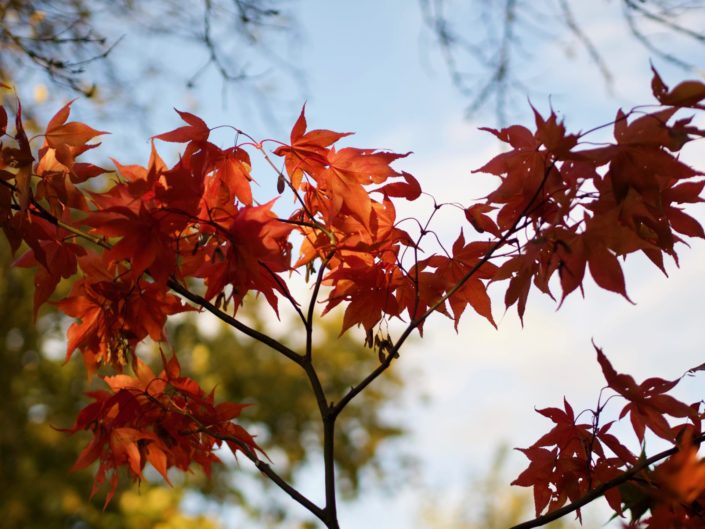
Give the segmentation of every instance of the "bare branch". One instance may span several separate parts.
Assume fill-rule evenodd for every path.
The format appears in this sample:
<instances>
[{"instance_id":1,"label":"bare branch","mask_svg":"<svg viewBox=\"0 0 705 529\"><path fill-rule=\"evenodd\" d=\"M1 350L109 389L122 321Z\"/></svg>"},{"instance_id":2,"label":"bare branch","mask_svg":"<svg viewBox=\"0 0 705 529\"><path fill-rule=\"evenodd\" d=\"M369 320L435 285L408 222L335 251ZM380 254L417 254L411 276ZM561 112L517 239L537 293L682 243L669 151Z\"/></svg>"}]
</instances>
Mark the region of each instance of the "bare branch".
<instances>
[{"instance_id":1,"label":"bare branch","mask_svg":"<svg viewBox=\"0 0 705 529\"><path fill-rule=\"evenodd\" d=\"M589 57L598 69L607 87L611 90L614 81L612 73L605 62L603 57L597 49L591 38L585 33L576 20L572 9L566 0L559 0L560 5L566 25L581 43L588 53Z\"/></svg>"},{"instance_id":2,"label":"bare branch","mask_svg":"<svg viewBox=\"0 0 705 529\"><path fill-rule=\"evenodd\" d=\"M591 29L580 20L573 3L566 0L540 0L531 2L518 0L455 2L448 0L419 0L425 24L433 34L452 82L461 94L468 98L467 116L494 106L494 114L500 125L504 125L515 95L524 97L531 92L533 83L526 81L529 69L537 65L538 59L531 51L537 41L558 42L566 33L575 37L610 91L617 80L607 61L608 55L600 51L599 42ZM693 24L691 28L680 22L686 12L691 19L696 12L705 12L705 0L694 0L686 4L656 0L621 0L622 19L626 29L634 40L655 56L684 69L693 70L693 65L679 57L676 46L667 41L662 45L657 37L645 32L641 23L648 22L669 36L680 37L700 45L705 45L705 33ZM465 18L461 24L457 22L464 14Z\"/></svg>"},{"instance_id":3,"label":"bare branch","mask_svg":"<svg viewBox=\"0 0 705 529\"><path fill-rule=\"evenodd\" d=\"M248 326L221 310L201 296L192 292L172 278L166 283L170 288L182 296L211 313L232 327L246 335L268 346L294 362L301 365L302 361L302 356L275 339Z\"/></svg>"},{"instance_id":4,"label":"bare branch","mask_svg":"<svg viewBox=\"0 0 705 529\"><path fill-rule=\"evenodd\" d=\"M271 466L260 458L244 443L236 437L232 436L227 436L207 431L208 435L212 436L223 441L228 441L238 445L245 456L254 464L257 469L293 499L321 520L326 522L326 512L310 500L273 470Z\"/></svg>"}]
</instances>

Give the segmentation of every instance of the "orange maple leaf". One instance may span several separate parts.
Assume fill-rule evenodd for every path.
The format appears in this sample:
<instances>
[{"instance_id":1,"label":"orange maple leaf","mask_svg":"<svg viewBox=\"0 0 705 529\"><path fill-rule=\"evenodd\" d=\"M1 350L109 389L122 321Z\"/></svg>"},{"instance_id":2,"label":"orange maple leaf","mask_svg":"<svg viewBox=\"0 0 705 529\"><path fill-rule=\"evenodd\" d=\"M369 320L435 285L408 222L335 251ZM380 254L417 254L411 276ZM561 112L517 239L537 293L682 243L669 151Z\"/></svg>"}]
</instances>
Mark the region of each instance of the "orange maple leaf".
<instances>
[{"instance_id":1,"label":"orange maple leaf","mask_svg":"<svg viewBox=\"0 0 705 529\"><path fill-rule=\"evenodd\" d=\"M82 147L93 138L99 135L108 134L106 131L99 131L79 122L66 122L70 114L70 107L75 100L71 100L52 117L47 126L45 137L48 145L53 148L59 148L65 145L75 147Z\"/></svg>"}]
</instances>

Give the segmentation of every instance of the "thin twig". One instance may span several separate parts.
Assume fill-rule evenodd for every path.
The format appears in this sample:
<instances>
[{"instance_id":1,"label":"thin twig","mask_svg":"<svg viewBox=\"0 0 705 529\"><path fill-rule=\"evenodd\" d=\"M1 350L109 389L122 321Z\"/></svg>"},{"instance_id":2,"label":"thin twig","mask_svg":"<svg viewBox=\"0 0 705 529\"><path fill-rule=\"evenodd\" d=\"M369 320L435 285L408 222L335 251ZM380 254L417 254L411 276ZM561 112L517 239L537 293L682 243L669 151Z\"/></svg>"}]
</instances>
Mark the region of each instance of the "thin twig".
<instances>
[{"instance_id":1,"label":"thin twig","mask_svg":"<svg viewBox=\"0 0 705 529\"><path fill-rule=\"evenodd\" d=\"M613 77L601 54L597 49L593 42L589 37L582 29L577 22L572 9L567 0L559 0L560 5L566 25L581 43L588 53L590 58L600 72L609 91L612 92L613 82Z\"/></svg>"}]
</instances>

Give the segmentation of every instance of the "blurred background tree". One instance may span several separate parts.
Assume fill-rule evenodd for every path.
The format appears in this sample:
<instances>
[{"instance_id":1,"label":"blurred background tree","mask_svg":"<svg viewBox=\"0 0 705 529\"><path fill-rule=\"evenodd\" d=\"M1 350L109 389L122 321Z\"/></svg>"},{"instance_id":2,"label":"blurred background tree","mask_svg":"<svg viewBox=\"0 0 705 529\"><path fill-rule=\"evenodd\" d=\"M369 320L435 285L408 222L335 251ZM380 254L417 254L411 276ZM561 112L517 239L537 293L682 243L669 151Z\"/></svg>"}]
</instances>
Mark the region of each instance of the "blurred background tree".
<instances>
[{"instance_id":1,"label":"blurred background tree","mask_svg":"<svg viewBox=\"0 0 705 529\"><path fill-rule=\"evenodd\" d=\"M274 120L279 97L298 102L310 96L298 58L305 50L305 32L297 17L303 6L298 0L153 0L145 3L134 0L3 0L0 6L0 78L26 86L27 79L51 83L51 90L39 82L34 95L40 99L58 91L63 99L69 94L84 95L104 104L101 111L147 119L165 83L190 89L217 76L221 81L221 97L224 103L232 94L243 108L255 106L266 120ZM648 51L652 58L692 72L704 65L679 53L685 42L705 45L705 34L702 29L705 0L606 0L578 5L567 0L417 0L424 26L441 55L453 84L467 99L467 114L486 111L503 124L524 103L527 94L535 94L535 80L545 66L539 49L546 44L562 47L567 63L582 53L588 57L609 92L619 86L620 73L611 66L610 51L603 44L605 27L616 27ZM176 65L165 61L165 50L180 49ZM585 14L599 12L598 23L586 24ZM150 81L158 81L151 90L145 88Z\"/></svg>"},{"instance_id":2,"label":"blurred background tree","mask_svg":"<svg viewBox=\"0 0 705 529\"><path fill-rule=\"evenodd\" d=\"M150 120L150 110L159 99L163 85L176 85L188 90L196 86L214 72L221 80L221 96L224 102L235 90L242 107L256 107L264 118L273 119L271 109L276 97L286 96L300 102L305 91L304 77L292 57L297 48L298 28L295 18L295 3L287 0L155 0L144 2L133 0L1 0L0 8L0 79L24 87L35 86L34 97L40 102L54 95L61 101L69 97L85 96L99 104L95 109L110 118L121 118L130 113L131 121L142 120L142 126ZM179 49L177 63L165 61L165 50ZM274 88L286 86L286 95Z\"/></svg>"},{"instance_id":3,"label":"blurred background tree","mask_svg":"<svg viewBox=\"0 0 705 529\"><path fill-rule=\"evenodd\" d=\"M601 78L608 94L617 89L624 80L611 61L615 52L603 43L611 28L622 32L648 51L652 59L677 67L685 72L702 74L704 65L694 56L688 57L679 51L690 42L705 47L705 33L702 28L705 3L701 0L607 0L583 3L559 0L420 0L425 24L433 34L454 85L467 99L466 115L471 116L483 110L493 111L497 121L504 126L519 107L524 108L527 96L540 95L533 86L542 71L556 66L545 63L541 48L546 44L561 47L567 64L581 54L587 56L594 68L596 76ZM596 23L586 24L585 14L601 13Z\"/></svg>"},{"instance_id":4,"label":"blurred background tree","mask_svg":"<svg viewBox=\"0 0 705 529\"><path fill-rule=\"evenodd\" d=\"M270 490L269 481L240 467L233 476L234 460L225 449L222 454L225 465L215 465L213 478L208 480L198 472L188 475L174 473L174 488L164 488L156 473L149 474L149 482L136 487L125 480L116 498L103 513L101 494L89 501L92 478L90 470L73 473L69 470L87 440L81 435L70 436L56 429L69 427L85 401L82 392L102 384L97 378L86 385L86 374L78 357L64 364L66 321L49 308L42 311L36 326L31 320L33 279L23 270L12 266L5 240L0 248L0 369L0 476L0 510L3 526L27 529L179 529L183 528L216 529L216 519L183 512L181 499L190 498L189 505L237 504L251 515L250 527L305 527L306 520L284 520L291 510L277 490ZM278 471L289 479L306 470L308 462L317 458L321 425L316 419L316 404L305 381L288 364L256 342L239 339L227 327L189 313L169 326L170 341L188 375L198 379L205 388L215 387L216 399L253 403L245 414L248 430L258 434L258 441L275 461ZM401 380L392 374L366 393L349 408L347 420L341 426L336 455L345 497L354 498L359 491L360 476L363 471L384 479L405 479L400 467L411 468L397 447L382 465L381 445L404 434L402 429L383 412L382 405L398 404L402 391ZM378 358L348 334L337 340L339 322L329 321L319 329L318 343L326 345L318 351L324 383L338 394L373 367ZM259 329L265 325L255 310L243 314ZM146 359L156 359L157 350L145 348L139 353ZM289 324L281 323L281 333L293 333Z\"/></svg>"}]
</instances>

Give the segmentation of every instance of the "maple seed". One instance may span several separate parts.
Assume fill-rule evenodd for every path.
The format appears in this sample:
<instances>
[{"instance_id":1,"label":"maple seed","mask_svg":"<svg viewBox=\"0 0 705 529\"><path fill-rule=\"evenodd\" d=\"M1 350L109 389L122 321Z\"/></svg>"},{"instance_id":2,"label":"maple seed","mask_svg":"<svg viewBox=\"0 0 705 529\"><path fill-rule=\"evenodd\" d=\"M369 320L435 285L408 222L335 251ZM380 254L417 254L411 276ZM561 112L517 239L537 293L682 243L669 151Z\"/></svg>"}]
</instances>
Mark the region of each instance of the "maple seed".
<instances>
[{"instance_id":1,"label":"maple seed","mask_svg":"<svg viewBox=\"0 0 705 529\"><path fill-rule=\"evenodd\" d=\"M107 359L109 364L115 367L119 370L127 364L127 353L130 353L129 343L126 337L123 333L118 333L110 338L107 345Z\"/></svg>"}]
</instances>

